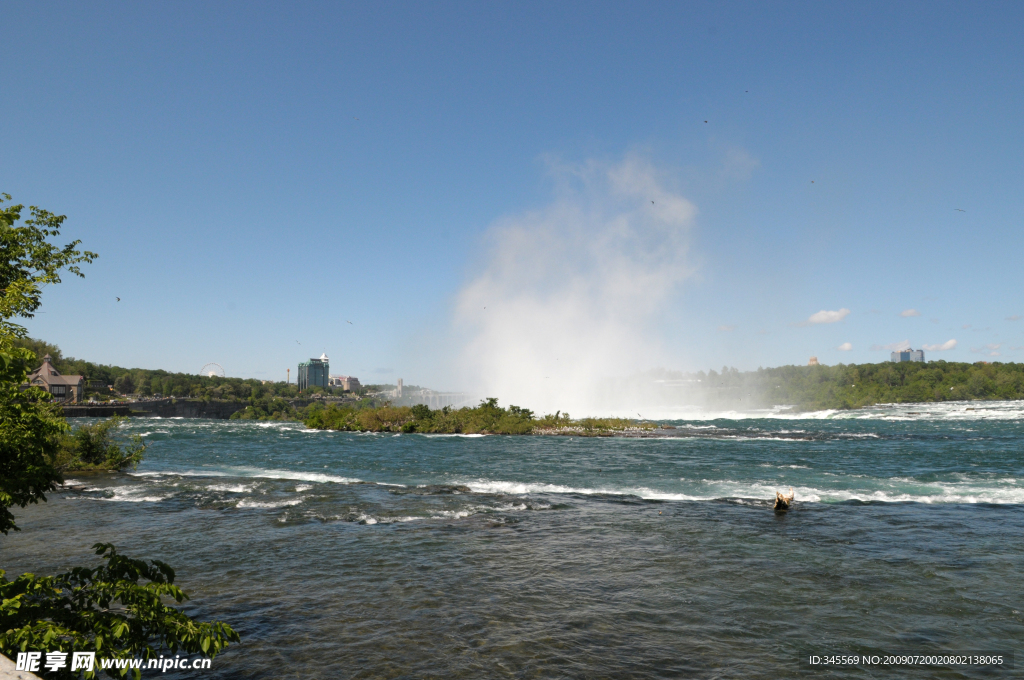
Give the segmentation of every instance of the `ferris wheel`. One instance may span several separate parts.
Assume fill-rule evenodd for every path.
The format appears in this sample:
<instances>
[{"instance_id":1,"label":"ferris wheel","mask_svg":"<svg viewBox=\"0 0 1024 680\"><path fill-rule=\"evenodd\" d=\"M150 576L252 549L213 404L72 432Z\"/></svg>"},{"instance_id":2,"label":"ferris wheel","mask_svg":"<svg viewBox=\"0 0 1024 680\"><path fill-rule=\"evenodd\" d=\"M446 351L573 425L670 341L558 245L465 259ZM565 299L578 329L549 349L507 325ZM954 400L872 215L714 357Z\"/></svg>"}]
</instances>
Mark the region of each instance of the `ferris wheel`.
<instances>
[{"instance_id":1,"label":"ferris wheel","mask_svg":"<svg viewBox=\"0 0 1024 680\"><path fill-rule=\"evenodd\" d=\"M211 362L204 365L198 375L205 377L225 377L225 372L222 366L215 362Z\"/></svg>"}]
</instances>

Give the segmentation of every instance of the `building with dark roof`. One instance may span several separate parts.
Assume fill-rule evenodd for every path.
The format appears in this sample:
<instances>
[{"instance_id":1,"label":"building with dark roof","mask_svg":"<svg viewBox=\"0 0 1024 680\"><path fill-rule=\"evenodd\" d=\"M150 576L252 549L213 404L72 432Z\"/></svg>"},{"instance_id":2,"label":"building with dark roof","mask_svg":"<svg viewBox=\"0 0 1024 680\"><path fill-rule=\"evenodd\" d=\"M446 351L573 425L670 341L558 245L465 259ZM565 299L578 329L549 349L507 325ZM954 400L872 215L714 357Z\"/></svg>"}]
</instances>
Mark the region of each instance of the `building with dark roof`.
<instances>
[{"instance_id":1,"label":"building with dark roof","mask_svg":"<svg viewBox=\"0 0 1024 680\"><path fill-rule=\"evenodd\" d=\"M41 366L27 376L28 385L38 387L47 391L52 395L55 401L77 403L82 399L84 392L84 379L82 375L68 376L61 375L52 365L52 357L48 354L43 357L43 362Z\"/></svg>"}]
</instances>

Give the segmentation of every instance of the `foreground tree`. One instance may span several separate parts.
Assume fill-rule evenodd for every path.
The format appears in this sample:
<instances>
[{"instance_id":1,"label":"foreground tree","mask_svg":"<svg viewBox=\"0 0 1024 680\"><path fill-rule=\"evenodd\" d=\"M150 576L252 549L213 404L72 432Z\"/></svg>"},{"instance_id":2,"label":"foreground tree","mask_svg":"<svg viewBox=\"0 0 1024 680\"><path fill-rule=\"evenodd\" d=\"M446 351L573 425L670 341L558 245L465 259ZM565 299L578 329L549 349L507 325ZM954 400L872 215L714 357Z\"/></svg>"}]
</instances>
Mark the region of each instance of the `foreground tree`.
<instances>
[{"instance_id":1,"label":"foreground tree","mask_svg":"<svg viewBox=\"0 0 1024 680\"><path fill-rule=\"evenodd\" d=\"M174 570L161 561L144 562L119 555L112 544L96 544L95 549L107 564L96 569L76 568L59 576L41 577L26 573L10 582L0 569L0 653L14 657L20 652L94 652L99 659L153 658L161 649L214 656L239 636L226 623L199 623L162 601L166 597L180 603L188 596L173 584ZM59 248L48 241L57 236L65 217L31 206L31 217L20 223L24 205L2 206L11 196L0 193L0 533L20 530L10 509L46 500L46 495L64 481L56 465L62 445L70 440L77 456L83 460L100 462L113 456L108 436L112 426L80 430L72 439L60 407L51 403L49 394L37 388L21 388L36 359L34 352L14 344L27 333L13 318L31 318L40 305L41 286L59 283L62 272L83 276L77 265L93 261L95 253L78 250L79 240ZM53 673L58 677L78 677L83 673L68 664ZM124 666L106 670L111 677L123 676L130 670ZM128 454L137 462L140 451L130 448ZM137 678L142 675L137 667L130 672ZM85 677L95 677L95 670L84 672Z\"/></svg>"},{"instance_id":2,"label":"foreground tree","mask_svg":"<svg viewBox=\"0 0 1024 680\"><path fill-rule=\"evenodd\" d=\"M60 437L68 428L59 408L49 402L49 395L35 387L22 391L21 387L36 357L30 350L15 346L15 340L26 337L25 328L13 322L14 318L31 318L39 307L42 286L60 283L63 271L82 277L78 264L92 262L96 253L77 250L80 241L74 241L61 248L49 243L50 237L56 237L65 218L34 206L29 208L32 217L21 223L23 204L4 206L12 198L7 194L0 194L0 533L18 529L9 508L46 500L45 493L53 490L63 481L58 471L49 463L56 453Z\"/></svg>"}]
</instances>

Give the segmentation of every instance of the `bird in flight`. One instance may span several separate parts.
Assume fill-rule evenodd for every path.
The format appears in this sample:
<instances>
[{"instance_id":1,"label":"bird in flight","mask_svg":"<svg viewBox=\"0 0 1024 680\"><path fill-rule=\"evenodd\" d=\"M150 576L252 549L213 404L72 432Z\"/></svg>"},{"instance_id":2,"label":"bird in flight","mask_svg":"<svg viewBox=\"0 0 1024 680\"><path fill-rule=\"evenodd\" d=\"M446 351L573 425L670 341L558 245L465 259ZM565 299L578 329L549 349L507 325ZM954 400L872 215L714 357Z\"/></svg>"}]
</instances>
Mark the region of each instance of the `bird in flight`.
<instances>
[{"instance_id":1,"label":"bird in flight","mask_svg":"<svg viewBox=\"0 0 1024 680\"><path fill-rule=\"evenodd\" d=\"M302 344L300 342L296 340L297 344L301 344L300 345Z\"/></svg>"},{"instance_id":2,"label":"bird in flight","mask_svg":"<svg viewBox=\"0 0 1024 680\"><path fill-rule=\"evenodd\" d=\"M120 300L119 296L118 298L117 296L116 299L119 303Z\"/></svg>"},{"instance_id":3,"label":"bird in flight","mask_svg":"<svg viewBox=\"0 0 1024 680\"><path fill-rule=\"evenodd\" d=\"M346 323L350 324L351 326L352 322L348 320L347 320L346 319Z\"/></svg>"},{"instance_id":4,"label":"bird in flight","mask_svg":"<svg viewBox=\"0 0 1024 680\"><path fill-rule=\"evenodd\" d=\"M965 212L965 210L957 208L955 209L956 211Z\"/></svg>"},{"instance_id":5,"label":"bird in flight","mask_svg":"<svg viewBox=\"0 0 1024 680\"><path fill-rule=\"evenodd\" d=\"M704 123L707 123L709 121L705 120Z\"/></svg>"},{"instance_id":6,"label":"bird in flight","mask_svg":"<svg viewBox=\"0 0 1024 680\"><path fill-rule=\"evenodd\" d=\"M652 205L655 204L655 201L652 200L651 203Z\"/></svg>"}]
</instances>

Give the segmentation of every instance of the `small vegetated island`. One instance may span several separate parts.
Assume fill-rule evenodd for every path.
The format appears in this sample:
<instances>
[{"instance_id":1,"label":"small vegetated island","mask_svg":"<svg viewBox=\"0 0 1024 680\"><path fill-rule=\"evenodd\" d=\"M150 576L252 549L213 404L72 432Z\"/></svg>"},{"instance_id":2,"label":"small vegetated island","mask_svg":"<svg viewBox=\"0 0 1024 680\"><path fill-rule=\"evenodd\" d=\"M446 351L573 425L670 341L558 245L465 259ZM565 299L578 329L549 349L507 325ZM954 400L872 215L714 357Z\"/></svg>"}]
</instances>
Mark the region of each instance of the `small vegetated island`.
<instances>
[{"instance_id":1,"label":"small vegetated island","mask_svg":"<svg viewBox=\"0 0 1024 680\"><path fill-rule=\"evenodd\" d=\"M427 405L401 406L386 405L361 409L358 405L346 406L329 405L311 408L303 423L309 428L348 431L453 434L501 434L514 435L537 434L563 434L600 435L614 433L643 433L658 427L653 422L614 418L586 418L575 420L560 412L538 418L528 409L512 405L507 408L500 407L496 398L488 398L476 407L430 409Z\"/></svg>"}]
</instances>

